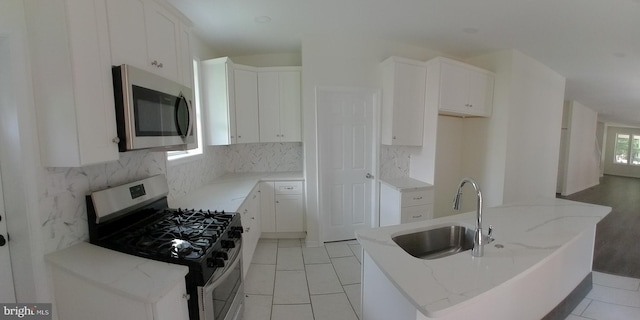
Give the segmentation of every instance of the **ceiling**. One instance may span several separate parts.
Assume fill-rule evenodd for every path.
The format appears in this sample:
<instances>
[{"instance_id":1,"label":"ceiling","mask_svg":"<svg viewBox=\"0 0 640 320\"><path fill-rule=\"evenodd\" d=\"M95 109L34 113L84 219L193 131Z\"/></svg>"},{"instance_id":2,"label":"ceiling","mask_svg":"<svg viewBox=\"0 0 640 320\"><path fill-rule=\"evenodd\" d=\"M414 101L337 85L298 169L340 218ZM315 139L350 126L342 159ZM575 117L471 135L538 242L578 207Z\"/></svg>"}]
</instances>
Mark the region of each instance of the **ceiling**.
<instances>
[{"instance_id":1,"label":"ceiling","mask_svg":"<svg viewBox=\"0 0 640 320\"><path fill-rule=\"evenodd\" d=\"M192 20L196 34L223 55L232 56L273 53L301 52L301 39L303 34L335 35L344 34L386 38L439 51L463 59L501 49L516 49L543 63L566 77L566 99L575 100L598 112L601 120L640 127L640 0L315 0L166 0Z\"/></svg>"}]
</instances>

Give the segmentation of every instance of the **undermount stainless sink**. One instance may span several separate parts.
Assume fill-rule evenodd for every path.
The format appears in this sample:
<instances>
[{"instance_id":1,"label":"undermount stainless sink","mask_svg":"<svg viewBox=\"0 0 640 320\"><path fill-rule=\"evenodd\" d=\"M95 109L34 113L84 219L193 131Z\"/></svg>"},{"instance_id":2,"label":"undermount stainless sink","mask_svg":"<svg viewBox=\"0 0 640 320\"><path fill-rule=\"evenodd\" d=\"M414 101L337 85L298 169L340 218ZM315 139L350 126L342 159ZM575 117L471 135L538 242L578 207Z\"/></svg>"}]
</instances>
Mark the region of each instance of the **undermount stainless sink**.
<instances>
[{"instance_id":1,"label":"undermount stainless sink","mask_svg":"<svg viewBox=\"0 0 640 320\"><path fill-rule=\"evenodd\" d=\"M452 225L393 237L392 240L405 251L411 255L418 258L429 260L441 258L461 252L472 249L474 244L474 239L475 229Z\"/></svg>"}]
</instances>

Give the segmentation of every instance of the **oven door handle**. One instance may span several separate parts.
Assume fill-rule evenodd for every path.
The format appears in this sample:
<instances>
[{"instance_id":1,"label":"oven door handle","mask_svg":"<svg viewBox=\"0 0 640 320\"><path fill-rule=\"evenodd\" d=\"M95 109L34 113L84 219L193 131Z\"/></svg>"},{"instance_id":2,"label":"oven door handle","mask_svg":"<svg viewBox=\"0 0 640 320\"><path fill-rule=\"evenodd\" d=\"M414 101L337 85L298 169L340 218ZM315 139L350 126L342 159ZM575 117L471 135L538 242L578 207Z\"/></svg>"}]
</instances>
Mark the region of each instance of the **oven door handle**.
<instances>
[{"instance_id":1,"label":"oven door handle","mask_svg":"<svg viewBox=\"0 0 640 320\"><path fill-rule=\"evenodd\" d=\"M205 294L209 294L230 276L232 272L241 261L242 251L241 253L242 247L241 243L238 247L237 253L231 265L227 268L223 274L212 282L205 284L203 290Z\"/></svg>"}]
</instances>

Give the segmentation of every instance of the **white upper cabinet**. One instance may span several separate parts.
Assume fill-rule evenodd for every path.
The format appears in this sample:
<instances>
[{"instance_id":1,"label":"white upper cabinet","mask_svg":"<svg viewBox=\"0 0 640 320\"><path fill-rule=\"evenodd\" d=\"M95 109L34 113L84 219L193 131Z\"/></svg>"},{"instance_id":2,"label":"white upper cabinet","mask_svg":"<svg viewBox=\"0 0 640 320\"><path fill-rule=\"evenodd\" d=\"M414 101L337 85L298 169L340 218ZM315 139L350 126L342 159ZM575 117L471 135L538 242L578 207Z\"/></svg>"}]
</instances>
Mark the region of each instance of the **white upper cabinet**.
<instances>
[{"instance_id":1,"label":"white upper cabinet","mask_svg":"<svg viewBox=\"0 0 640 320\"><path fill-rule=\"evenodd\" d=\"M382 103L382 122L381 139L383 145L421 146L423 135L427 68L424 62L395 57L390 57L382 63L383 98Z\"/></svg>"},{"instance_id":2,"label":"white upper cabinet","mask_svg":"<svg viewBox=\"0 0 640 320\"><path fill-rule=\"evenodd\" d=\"M301 141L300 67L259 68L234 64L228 57L209 60L202 61L204 128L205 143L212 145L226 145L240 143L275 142L290 142Z\"/></svg>"},{"instance_id":3,"label":"white upper cabinet","mask_svg":"<svg viewBox=\"0 0 640 320\"><path fill-rule=\"evenodd\" d=\"M117 136L116 127L109 44L109 34L106 16L105 0L76 1L68 0L30 0L24 2L33 76L34 98L37 116L39 141L42 165L49 167L77 167L119 159L118 147L114 140Z\"/></svg>"},{"instance_id":4,"label":"white upper cabinet","mask_svg":"<svg viewBox=\"0 0 640 320\"><path fill-rule=\"evenodd\" d=\"M255 143L259 142L258 87L257 72L248 68L243 68L237 65L234 71L235 79L234 85L236 94L235 101L236 125L237 143Z\"/></svg>"},{"instance_id":5,"label":"white upper cabinet","mask_svg":"<svg viewBox=\"0 0 640 320\"><path fill-rule=\"evenodd\" d=\"M488 71L460 62L445 58L439 57L429 62L430 67L430 71L436 72L440 74L439 91L439 103L438 107L439 113L443 114L461 116L474 116L487 117L491 116L493 100L494 74Z\"/></svg>"},{"instance_id":6,"label":"white upper cabinet","mask_svg":"<svg viewBox=\"0 0 640 320\"><path fill-rule=\"evenodd\" d=\"M202 74L203 118L203 129L204 143L211 145L228 145L236 143L236 127L234 66L232 61L226 57L201 61Z\"/></svg>"},{"instance_id":7,"label":"white upper cabinet","mask_svg":"<svg viewBox=\"0 0 640 320\"><path fill-rule=\"evenodd\" d=\"M301 92L300 73L299 68L293 67L284 69L280 68L269 68L269 70L260 70L258 73L258 89L259 113L260 135L260 142L297 142L301 141Z\"/></svg>"},{"instance_id":8,"label":"white upper cabinet","mask_svg":"<svg viewBox=\"0 0 640 320\"><path fill-rule=\"evenodd\" d=\"M164 77L181 83L192 88L192 81L185 75L190 73L190 65L191 57L189 53L185 54L185 50L189 51L189 29L173 14L153 0L107 0L106 3L113 65L129 64L155 73Z\"/></svg>"},{"instance_id":9,"label":"white upper cabinet","mask_svg":"<svg viewBox=\"0 0 640 320\"><path fill-rule=\"evenodd\" d=\"M227 145L239 143L259 143L258 88L258 81L256 68L234 64L228 57L201 61L202 69L203 117L205 143L209 145Z\"/></svg>"},{"instance_id":10,"label":"white upper cabinet","mask_svg":"<svg viewBox=\"0 0 640 320\"><path fill-rule=\"evenodd\" d=\"M193 75L193 60L190 49L192 41L191 36L191 30L188 26L181 22L180 27L180 58L179 56L180 67L179 67L181 83L190 88L194 88L193 83L194 80Z\"/></svg>"}]
</instances>

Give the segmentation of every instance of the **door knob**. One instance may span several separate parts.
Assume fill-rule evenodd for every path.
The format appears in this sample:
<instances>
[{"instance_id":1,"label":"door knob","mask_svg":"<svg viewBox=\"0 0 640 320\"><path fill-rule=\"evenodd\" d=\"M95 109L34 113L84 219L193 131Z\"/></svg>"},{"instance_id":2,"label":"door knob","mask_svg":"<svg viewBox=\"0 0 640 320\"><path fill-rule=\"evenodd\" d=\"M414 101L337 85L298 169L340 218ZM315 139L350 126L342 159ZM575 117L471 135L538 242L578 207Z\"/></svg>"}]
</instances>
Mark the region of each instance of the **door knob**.
<instances>
[{"instance_id":1,"label":"door knob","mask_svg":"<svg viewBox=\"0 0 640 320\"><path fill-rule=\"evenodd\" d=\"M4 236L0 235L0 246L4 246L6 244L6 240Z\"/></svg>"},{"instance_id":2,"label":"door knob","mask_svg":"<svg viewBox=\"0 0 640 320\"><path fill-rule=\"evenodd\" d=\"M368 179L373 179L374 177L372 174L368 173L367 173L365 177Z\"/></svg>"}]
</instances>

